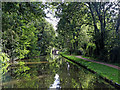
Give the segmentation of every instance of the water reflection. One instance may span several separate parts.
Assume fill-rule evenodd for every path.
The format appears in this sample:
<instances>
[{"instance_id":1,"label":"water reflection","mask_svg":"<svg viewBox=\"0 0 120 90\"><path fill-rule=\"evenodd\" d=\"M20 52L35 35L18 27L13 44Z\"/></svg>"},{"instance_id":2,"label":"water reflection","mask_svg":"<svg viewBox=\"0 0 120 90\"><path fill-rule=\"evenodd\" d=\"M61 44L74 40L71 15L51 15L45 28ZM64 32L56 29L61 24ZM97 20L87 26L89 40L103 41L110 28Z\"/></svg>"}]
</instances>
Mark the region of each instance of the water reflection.
<instances>
[{"instance_id":1,"label":"water reflection","mask_svg":"<svg viewBox=\"0 0 120 90\"><path fill-rule=\"evenodd\" d=\"M67 63L67 67L68 75L70 76L69 70L70 66L68 62Z\"/></svg>"},{"instance_id":2,"label":"water reflection","mask_svg":"<svg viewBox=\"0 0 120 90\"><path fill-rule=\"evenodd\" d=\"M51 89L56 88L56 90L60 89L61 88L60 85L59 75L57 73L54 78L55 78L55 79L54 83L50 86L50 90L53 90Z\"/></svg>"},{"instance_id":3,"label":"water reflection","mask_svg":"<svg viewBox=\"0 0 120 90\"><path fill-rule=\"evenodd\" d=\"M24 64L30 68L30 69L24 72L24 70L25 68L20 68L18 65L17 68L18 68L23 72L19 73L13 73L16 74L12 76L8 73L5 77L4 75L3 85L3 88L50 88L48 89L55 88L59 88L57 89L64 88L98 88L108 88L113 87L106 83L104 83L104 81L99 79L96 75L93 74L81 67L78 68L77 66L72 64L72 63L67 62L65 59L60 56L56 56L56 55L51 57L49 56L44 57L37 59L36 59L35 63L29 64ZM40 63L40 61L38 63L40 64L36 64L36 60L37 62L38 60L50 62L48 63ZM18 70L15 67L14 71ZM22 70L20 69L24 69ZM8 78L9 76L9 80ZM34 62L34 59L33 60Z\"/></svg>"}]
</instances>

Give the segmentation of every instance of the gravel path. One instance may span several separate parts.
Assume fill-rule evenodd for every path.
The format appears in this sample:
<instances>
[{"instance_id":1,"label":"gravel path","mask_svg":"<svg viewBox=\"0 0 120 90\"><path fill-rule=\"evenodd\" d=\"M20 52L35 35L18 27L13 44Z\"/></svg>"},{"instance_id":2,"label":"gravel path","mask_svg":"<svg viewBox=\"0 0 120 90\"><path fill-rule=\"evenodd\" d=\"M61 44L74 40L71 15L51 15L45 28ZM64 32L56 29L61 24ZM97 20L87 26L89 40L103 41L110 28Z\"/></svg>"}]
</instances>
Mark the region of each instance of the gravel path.
<instances>
[{"instance_id":1,"label":"gravel path","mask_svg":"<svg viewBox=\"0 0 120 90\"><path fill-rule=\"evenodd\" d=\"M87 61L93 62L105 65L111 67L115 68L119 70L120 70L120 67L113 65L105 63L92 60L85 58L84 58L80 56L75 56L82 59L83 59Z\"/></svg>"}]
</instances>

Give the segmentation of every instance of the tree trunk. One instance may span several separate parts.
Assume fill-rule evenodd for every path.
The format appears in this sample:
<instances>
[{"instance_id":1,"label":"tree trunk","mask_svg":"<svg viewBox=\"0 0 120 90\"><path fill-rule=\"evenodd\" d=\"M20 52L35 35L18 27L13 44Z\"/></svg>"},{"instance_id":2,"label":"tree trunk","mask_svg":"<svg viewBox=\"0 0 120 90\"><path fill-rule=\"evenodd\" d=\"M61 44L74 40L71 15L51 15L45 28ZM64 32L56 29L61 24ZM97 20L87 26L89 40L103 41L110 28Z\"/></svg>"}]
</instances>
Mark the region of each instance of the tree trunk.
<instances>
[{"instance_id":1,"label":"tree trunk","mask_svg":"<svg viewBox=\"0 0 120 90\"><path fill-rule=\"evenodd\" d=\"M95 18L91 5L90 1L88 4L89 5L89 9L90 9L93 20L94 28L95 36L96 38L97 33L99 33L99 29L97 27ZM99 44L99 40L97 40L95 39L96 51L96 55L97 55L101 54L99 53L100 49Z\"/></svg>"},{"instance_id":2,"label":"tree trunk","mask_svg":"<svg viewBox=\"0 0 120 90\"><path fill-rule=\"evenodd\" d=\"M119 9L118 19L117 20L116 31L117 35L120 31L120 11Z\"/></svg>"}]
</instances>

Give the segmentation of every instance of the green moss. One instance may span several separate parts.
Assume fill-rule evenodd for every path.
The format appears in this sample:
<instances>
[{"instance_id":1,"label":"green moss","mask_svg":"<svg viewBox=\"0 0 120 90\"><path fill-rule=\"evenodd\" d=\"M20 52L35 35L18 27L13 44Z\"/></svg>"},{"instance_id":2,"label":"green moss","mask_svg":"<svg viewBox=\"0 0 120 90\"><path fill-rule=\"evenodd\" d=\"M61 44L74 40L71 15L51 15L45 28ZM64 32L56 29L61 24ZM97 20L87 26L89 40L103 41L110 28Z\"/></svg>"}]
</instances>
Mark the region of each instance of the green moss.
<instances>
[{"instance_id":1,"label":"green moss","mask_svg":"<svg viewBox=\"0 0 120 90\"><path fill-rule=\"evenodd\" d=\"M63 56L69 59L71 59L81 64L94 71L98 74L110 80L112 80L115 84L115 82L119 84L120 84L120 78L119 73L120 75L120 70L114 68L104 65L92 62L87 61L76 57L74 56L64 55L66 54L61 53Z\"/></svg>"}]
</instances>

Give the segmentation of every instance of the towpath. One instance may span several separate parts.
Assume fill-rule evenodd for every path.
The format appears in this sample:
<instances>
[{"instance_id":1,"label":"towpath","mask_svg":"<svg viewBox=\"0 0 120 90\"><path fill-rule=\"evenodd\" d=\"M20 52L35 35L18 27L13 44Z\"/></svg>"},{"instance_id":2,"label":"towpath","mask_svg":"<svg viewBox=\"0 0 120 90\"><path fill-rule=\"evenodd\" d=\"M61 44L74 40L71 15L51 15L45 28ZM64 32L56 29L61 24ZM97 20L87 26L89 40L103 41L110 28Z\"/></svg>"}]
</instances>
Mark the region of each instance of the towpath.
<instances>
[{"instance_id":1,"label":"towpath","mask_svg":"<svg viewBox=\"0 0 120 90\"><path fill-rule=\"evenodd\" d=\"M119 70L120 70L120 67L113 65L101 62L100 62L93 60L85 58L84 58L81 56L75 56L77 57L85 60L88 61L101 64L111 67L115 68Z\"/></svg>"}]
</instances>

